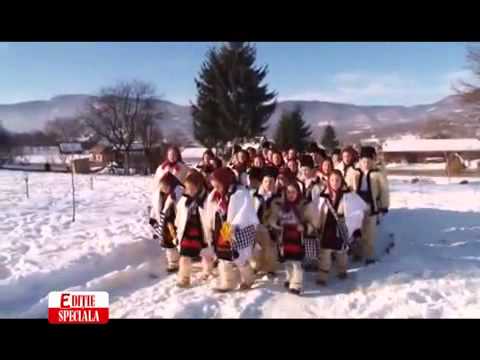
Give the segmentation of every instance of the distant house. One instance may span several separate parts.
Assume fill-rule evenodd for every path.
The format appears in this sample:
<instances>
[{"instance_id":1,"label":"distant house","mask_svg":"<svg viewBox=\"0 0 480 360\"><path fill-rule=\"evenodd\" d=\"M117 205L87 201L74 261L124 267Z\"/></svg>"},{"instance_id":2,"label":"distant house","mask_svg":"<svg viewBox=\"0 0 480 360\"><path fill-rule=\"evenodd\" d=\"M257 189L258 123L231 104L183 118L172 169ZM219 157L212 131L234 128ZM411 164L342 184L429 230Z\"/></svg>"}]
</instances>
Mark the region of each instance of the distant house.
<instances>
[{"instance_id":1,"label":"distant house","mask_svg":"<svg viewBox=\"0 0 480 360\"><path fill-rule=\"evenodd\" d=\"M480 140L474 138L456 139L425 139L409 137L392 140L386 140L382 146L383 157L385 162L397 162L420 163L428 161L429 158L442 158L446 160L450 154L459 154L464 160L480 159Z\"/></svg>"},{"instance_id":2,"label":"distant house","mask_svg":"<svg viewBox=\"0 0 480 360\"><path fill-rule=\"evenodd\" d=\"M155 171L156 168L163 159L163 146L157 145L153 146L147 151L140 142L134 142L130 148L129 155L129 168L134 169L135 173L147 174ZM115 150L112 145L109 144L99 143L88 150L93 167L101 167L105 166L109 163L114 162L119 166L123 167L125 159L125 152L122 150Z\"/></svg>"},{"instance_id":3,"label":"distant house","mask_svg":"<svg viewBox=\"0 0 480 360\"><path fill-rule=\"evenodd\" d=\"M54 146L17 146L12 149L12 158L8 161L12 167L19 168L25 167L30 169L52 171L69 171L72 160L87 158L83 151L80 144L68 144L61 144Z\"/></svg>"},{"instance_id":4,"label":"distant house","mask_svg":"<svg viewBox=\"0 0 480 360\"><path fill-rule=\"evenodd\" d=\"M93 146L88 152L90 156L90 161L96 165L99 166L105 166L106 164L115 160L115 154L111 146L100 144L96 144L98 145Z\"/></svg>"}]
</instances>

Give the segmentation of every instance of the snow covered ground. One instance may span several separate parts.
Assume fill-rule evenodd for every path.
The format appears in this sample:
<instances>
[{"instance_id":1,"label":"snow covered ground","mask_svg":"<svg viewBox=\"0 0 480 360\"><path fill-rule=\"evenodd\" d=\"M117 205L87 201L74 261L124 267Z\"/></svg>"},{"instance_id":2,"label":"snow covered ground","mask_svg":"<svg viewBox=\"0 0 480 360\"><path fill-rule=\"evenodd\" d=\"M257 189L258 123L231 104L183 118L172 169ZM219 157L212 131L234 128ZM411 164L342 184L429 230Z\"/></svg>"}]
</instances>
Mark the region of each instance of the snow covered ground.
<instances>
[{"instance_id":1,"label":"snow covered ground","mask_svg":"<svg viewBox=\"0 0 480 360\"><path fill-rule=\"evenodd\" d=\"M95 176L94 190L90 190L90 175L78 175L76 179L77 211L75 223L71 221L70 174L30 173L30 199L25 199L23 173L2 170L0 174L0 317L47 317L46 297L49 291L70 289L85 290L105 290L110 293L111 317L207 318L308 317L403 318L480 317L480 179L470 179L467 185L457 184L462 179L423 179L415 184L410 184L410 178L397 176L391 178L392 204L390 212L382 221L378 248L385 246L389 232L395 235L396 245L392 252L373 265L366 267L351 264L350 278L343 282L332 276L328 288L320 288L315 285L313 273L306 273L304 296L300 297L286 293L282 286L284 274L272 281L260 277L251 291L217 295L211 291L212 283L202 283L195 274L193 287L187 290L175 288L175 277L164 273L164 254L157 244L151 240L146 220L146 208L149 204L150 178L143 177ZM153 271L159 276L156 280L148 276Z\"/></svg>"}]
</instances>

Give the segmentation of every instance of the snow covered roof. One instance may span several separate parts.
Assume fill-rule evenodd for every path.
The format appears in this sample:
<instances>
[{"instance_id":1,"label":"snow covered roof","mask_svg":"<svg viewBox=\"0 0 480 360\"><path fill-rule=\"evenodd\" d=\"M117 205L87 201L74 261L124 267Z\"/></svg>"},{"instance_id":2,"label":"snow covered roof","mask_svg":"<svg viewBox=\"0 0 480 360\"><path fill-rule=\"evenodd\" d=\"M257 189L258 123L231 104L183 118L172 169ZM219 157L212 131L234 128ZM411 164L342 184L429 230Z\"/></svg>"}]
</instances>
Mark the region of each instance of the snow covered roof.
<instances>
[{"instance_id":1,"label":"snow covered roof","mask_svg":"<svg viewBox=\"0 0 480 360\"><path fill-rule=\"evenodd\" d=\"M480 151L480 140L474 138L458 139L430 139L408 138L404 138L396 140L386 140L382 147L384 153L393 152L453 152L476 151Z\"/></svg>"},{"instance_id":2,"label":"snow covered roof","mask_svg":"<svg viewBox=\"0 0 480 360\"><path fill-rule=\"evenodd\" d=\"M70 153L79 153L83 151L82 145L79 143L61 143L59 144L60 150L61 152L65 154Z\"/></svg>"}]
</instances>

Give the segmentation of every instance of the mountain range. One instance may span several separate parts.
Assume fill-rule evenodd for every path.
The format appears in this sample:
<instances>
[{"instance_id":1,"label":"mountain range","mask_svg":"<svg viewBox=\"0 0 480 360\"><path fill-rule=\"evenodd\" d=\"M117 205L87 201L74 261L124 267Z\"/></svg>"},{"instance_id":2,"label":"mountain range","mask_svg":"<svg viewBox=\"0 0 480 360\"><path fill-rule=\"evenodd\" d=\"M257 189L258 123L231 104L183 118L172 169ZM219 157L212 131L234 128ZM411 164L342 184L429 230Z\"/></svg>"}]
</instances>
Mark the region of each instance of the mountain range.
<instances>
[{"instance_id":1,"label":"mountain range","mask_svg":"<svg viewBox=\"0 0 480 360\"><path fill-rule=\"evenodd\" d=\"M356 138L421 128L428 120L439 119L456 123L460 126L466 121L470 121L468 117L468 106L464 105L458 95L451 95L435 103L412 106L368 106L318 101L282 101L277 103L277 107L269 122L268 135L272 135L283 111L290 111L296 106L301 106L306 121L310 126L315 136L319 136L327 124L333 125L341 138ZM75 117L92 96L86 95L60 95L44 101L33 101L4 105L0 105L0 120L8 130L16 132L25 132L43 129L47 121L59 117ZM158 105L167 115L163 123L163 130L165 134L180 130L191 137L192 131L190 107L176 104L168 101L159 100Z\"/></svg>"}]
</instances>

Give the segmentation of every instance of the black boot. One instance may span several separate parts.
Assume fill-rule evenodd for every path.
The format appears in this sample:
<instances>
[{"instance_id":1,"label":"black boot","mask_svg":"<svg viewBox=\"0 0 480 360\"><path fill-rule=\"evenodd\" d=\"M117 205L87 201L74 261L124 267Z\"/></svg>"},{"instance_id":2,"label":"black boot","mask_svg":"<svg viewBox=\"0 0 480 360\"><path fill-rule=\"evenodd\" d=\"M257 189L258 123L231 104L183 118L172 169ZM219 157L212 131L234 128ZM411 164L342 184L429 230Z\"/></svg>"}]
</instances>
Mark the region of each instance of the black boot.
<instances>
[{"instance_id":1,"label":"black boot","mask_svg":"<svg viewBox=\"0 0 480 360\"><path fill-rule=\"evenodd\" d=\"M170 267L172 268L167 268L167 273L174 273L178 272L179 268L177 267Z\"/></svg>"},{"instance_id":2,"label":"black boot","mask_svg":"<svg viewBox=\"0 0 480 360\"><path fill-rule=\"evenodd\" d=\"M290 285L289 281L285 281L284 283L284 287L288 289Z\"/></svg>"},{"instance_id":3,"label":"black boot","mask_svg":"<svg viewBox=\"0 0 480 360\"><path fill-rule=\"evenodd\" d=\"M347 279L348 276L346 272L341 272L343 273L340 273L337 275L340 280L344 280Z\"/></svg>"},{"instance_id":4,"label":"black boot","mask_svg":"<svg viewBox=\"0 0 480 360\"><path fill-rule=\"evenodd\" d=\"M289 292L296 295L300 295L301 294L301 290L297 289L289 289Z\"/></svg>"}]
</instances>

